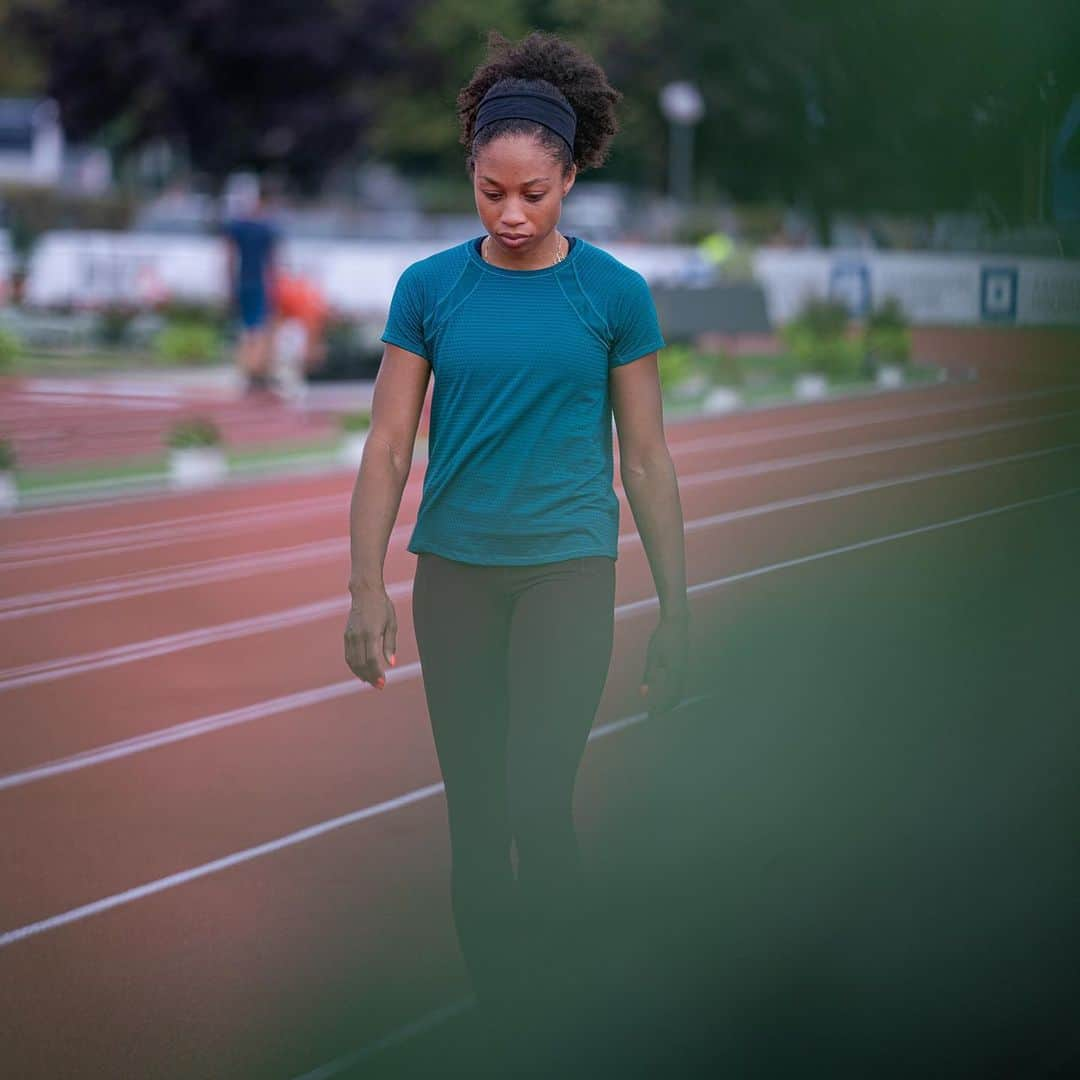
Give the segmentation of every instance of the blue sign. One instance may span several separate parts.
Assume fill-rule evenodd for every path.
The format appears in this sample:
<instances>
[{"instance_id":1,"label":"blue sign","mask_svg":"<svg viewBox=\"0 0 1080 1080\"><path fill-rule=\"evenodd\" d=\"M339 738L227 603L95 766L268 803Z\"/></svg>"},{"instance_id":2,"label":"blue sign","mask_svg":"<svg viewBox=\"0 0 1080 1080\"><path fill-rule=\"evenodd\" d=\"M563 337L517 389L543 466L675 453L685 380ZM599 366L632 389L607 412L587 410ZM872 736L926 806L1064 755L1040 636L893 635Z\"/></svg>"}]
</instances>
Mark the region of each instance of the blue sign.
<instances>
[{"instance_id":1,"label":"blue sign","mask_svg":"<svg viewBox=\"0 0 1080 1080\"><path fill-rule=\"evenodd\" d=\"M829 293L830 298L842 302L853 317L860 318L870 313L872 303L871 288L869 270L866 264L860 261L841 260L833 263L830 268Z\"/></svg>"},{"instance_id":2,"label":"blue sign","mask_svg":"<svg viewBox=\"0 0 1080 1080\"><path fill-rule=\"evenodd\" d=\"M984 321L1001 322L1014 322L1017 316L1018 272L1015 267L982 267L981 272L980 303L980 316Z\"/></svg>"}]
</instances>

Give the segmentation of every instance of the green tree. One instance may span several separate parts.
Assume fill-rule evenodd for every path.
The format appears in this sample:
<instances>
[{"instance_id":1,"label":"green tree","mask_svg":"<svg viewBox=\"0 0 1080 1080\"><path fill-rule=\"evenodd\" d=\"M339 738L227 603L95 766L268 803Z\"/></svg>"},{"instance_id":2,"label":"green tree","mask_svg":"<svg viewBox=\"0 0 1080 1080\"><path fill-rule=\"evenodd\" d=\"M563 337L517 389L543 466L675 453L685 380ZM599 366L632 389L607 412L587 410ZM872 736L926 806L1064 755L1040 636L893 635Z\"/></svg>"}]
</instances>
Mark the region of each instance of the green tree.
<instances>
[{"instance_id":1,"label":"green tree","mask_svg":"<svg viewBox=\"0 0 1080 1080\"><path fill-rule=\"evenodd\" d=\"M399 29L408 19L412 4L378 0L346 5L330 0L203 0L55 0L47 6L22 4L18 25L36 44L48 65L48 91L60 101L65 129L76 138L97 138L121 155L159 137L179 141L197 167L217 177L239 167L269 168L292 174L301 182L315 183L327 169L356 148L370 119L362 83L386 72Z\"/></svg>"},{"instance_id":2,"label":"green tree","mask_svg":"<svg viewBox=\"0 0 1080 1080\"><path fill-rule=\"evenodd\" d=\"M3 58L0 64L0 96L35 96L41 94L46 84L46 71L37 49L22 25L19 8L12 0L0 0L0 40L3 44ZM38 7L47 7L49 0L38 0Z\"/></svg>"}]
</instances>

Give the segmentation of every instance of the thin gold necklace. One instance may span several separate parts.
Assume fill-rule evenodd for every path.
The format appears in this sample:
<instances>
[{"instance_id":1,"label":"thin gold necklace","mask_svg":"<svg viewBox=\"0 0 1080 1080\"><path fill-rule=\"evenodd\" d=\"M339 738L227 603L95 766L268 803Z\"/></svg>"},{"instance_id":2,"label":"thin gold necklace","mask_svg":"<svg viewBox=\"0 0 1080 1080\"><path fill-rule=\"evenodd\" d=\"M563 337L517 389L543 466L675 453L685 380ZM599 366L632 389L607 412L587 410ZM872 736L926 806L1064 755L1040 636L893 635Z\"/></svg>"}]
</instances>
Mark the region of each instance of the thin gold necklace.
<instances>
[{"instance_id":1,"label":"thin gold necklace","mask_svg":"<svg viewBox=\"0 0 1080 1080\"><path fill-rule=\"evenodd\" d=\"M569 250L569 243L567 243L567 252L562 252L562 241L563 237L556 231L556 240L554 257L550 265L553 266L564 260ZM481 246L481 255L484 260L490 263L491 261L488 254L489 248L490 235L484 237Z\"/></svg>"}]
</instances>

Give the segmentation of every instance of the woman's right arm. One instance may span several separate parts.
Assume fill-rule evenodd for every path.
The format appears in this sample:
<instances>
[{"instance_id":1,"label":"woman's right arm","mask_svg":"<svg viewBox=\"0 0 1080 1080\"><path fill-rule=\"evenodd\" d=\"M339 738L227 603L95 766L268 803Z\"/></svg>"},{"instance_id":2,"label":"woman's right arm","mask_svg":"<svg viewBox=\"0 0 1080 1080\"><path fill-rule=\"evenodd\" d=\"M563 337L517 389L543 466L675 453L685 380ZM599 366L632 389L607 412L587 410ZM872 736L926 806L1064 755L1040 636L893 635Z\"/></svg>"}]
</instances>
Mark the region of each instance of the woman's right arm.
<instances>
[{"instance_id":1,"label":"woman's right arm","mask_svg":"<svg viewBox=\"0 0 1080 1080\"><path fill-rule=\"evenodd\" d=\"M383 566L390 536L411 466L415 438L431 372L429 363L423 357L393 345L386 346L374 388L371 425L352 497L350 515L351 568L349 586L352 602L344 637L346 662L355 675L380 689L385 685L385 665L394 666L397 625L393 605L385 589Z\"/></svg>"}]
</instances>

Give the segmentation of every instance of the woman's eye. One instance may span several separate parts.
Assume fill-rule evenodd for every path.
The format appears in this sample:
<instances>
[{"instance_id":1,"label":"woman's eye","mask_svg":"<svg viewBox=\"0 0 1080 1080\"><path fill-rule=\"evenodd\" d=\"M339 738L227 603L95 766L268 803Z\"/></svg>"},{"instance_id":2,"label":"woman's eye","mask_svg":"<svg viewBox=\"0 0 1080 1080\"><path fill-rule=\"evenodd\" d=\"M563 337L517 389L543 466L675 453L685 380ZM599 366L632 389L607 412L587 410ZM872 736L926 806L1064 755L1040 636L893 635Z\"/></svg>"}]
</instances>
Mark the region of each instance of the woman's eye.
<instances>
[{"instance_id":1,"label":"woman's eye","mask_svg":"<svg viewBox=\"0 0 1080 1080\"><path fill-rule=\"evenodd\" d=\"M500 197L500 193L494 192L484 192L485 197L489 199L494 201Z\"/></svg>"},{"instance_id":2,"label":"woman's eye","mask_svg":"<svg viewBox=\"0 0 1080 1080\"><path fill-rule=\"evenodd\" d=\"M543 194L527 194L525 196L526 200L533 203L538 202L543 198Z\"/></svg>"}]
</instances>

